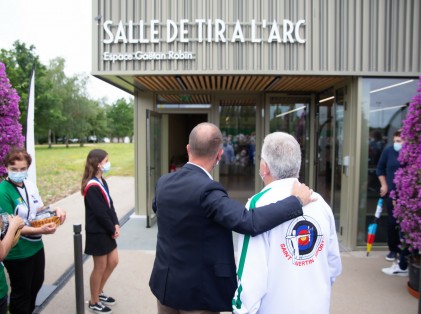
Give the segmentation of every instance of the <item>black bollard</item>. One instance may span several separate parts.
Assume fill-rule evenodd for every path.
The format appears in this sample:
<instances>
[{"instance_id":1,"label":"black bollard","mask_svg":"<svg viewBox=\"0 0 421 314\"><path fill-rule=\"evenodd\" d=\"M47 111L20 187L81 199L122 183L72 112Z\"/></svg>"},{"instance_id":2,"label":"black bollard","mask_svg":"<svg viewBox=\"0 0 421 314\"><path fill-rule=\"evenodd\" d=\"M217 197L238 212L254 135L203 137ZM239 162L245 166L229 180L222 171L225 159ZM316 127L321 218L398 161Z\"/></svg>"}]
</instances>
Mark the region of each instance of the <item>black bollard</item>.
<instances>
[{"instance_id":1,"label":"black bollard","mask_svg":"<svg viewBox=\"0 0 421 314\"><path fill-rule=\"evenodd\" d=\"M74 237L74 256L75 278L75 284L76 306L76 314L85 314L84 299L84 292L83 271L82 248L82 244L81 225L79 224L77 225L73 225Z\"/></svg>"}]
</instances>

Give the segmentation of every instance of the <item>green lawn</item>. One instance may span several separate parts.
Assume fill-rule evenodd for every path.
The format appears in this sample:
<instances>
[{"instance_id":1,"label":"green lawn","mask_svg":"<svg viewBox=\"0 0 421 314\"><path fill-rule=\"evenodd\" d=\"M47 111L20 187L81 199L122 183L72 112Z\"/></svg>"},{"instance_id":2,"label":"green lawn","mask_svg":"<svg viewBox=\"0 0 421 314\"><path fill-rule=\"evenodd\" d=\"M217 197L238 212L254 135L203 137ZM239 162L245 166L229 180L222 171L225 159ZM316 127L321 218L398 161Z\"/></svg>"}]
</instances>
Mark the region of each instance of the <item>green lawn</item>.
<instances>
[{"instance_id":1,"label":"green lawn","mask_svg":"<svg viewBox=\"0 0 421 314\"><path fill-rule=\"evenodd\" d=\"M50 149L45 145L36 146L37 185L41 196L45 204L50 204L68 195L80 190L81 180L84 169L85 159L91 149L100 148L108 152L111 165L111 170L105 177L114 175L119 176L134 176L134 144L112 143L102 143L100 144L86 144L81 148L79 144L73 144L66 148L65 145L55 145Z\"/></svg>"}]
</instances>

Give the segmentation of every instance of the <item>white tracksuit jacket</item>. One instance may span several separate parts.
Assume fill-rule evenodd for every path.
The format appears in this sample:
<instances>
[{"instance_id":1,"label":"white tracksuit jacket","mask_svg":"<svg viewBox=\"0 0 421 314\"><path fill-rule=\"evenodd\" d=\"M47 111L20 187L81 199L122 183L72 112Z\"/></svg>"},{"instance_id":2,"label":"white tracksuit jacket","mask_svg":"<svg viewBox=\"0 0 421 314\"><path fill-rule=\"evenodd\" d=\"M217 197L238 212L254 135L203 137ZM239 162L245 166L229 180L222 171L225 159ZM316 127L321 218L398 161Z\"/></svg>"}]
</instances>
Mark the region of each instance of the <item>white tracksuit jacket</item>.
<instances>
[{"instance_id":1,"label":"white tracksuit jacket","mask_svg":"<svg viewBox=\"0 0 421 314\"><path fill-rule=\"evenodd\" d=\"M267 232L255 237L240 235L239 240L237 262L238 287L233 300L233 312L239 314L250 313L273 314L315 313L320 314L329 313L331 289L334 280L341 272L342 267L334 219L332 210L320 195L316 194L318 200L307 205L303 209L303 216L290 220ZM262 191L251 198L247 205L247 209L255 202L255 210L264 205L275 202L289 196L293 183L297 179L284 179L275 181L265 187Z\"/></svg>"}]
</instances>

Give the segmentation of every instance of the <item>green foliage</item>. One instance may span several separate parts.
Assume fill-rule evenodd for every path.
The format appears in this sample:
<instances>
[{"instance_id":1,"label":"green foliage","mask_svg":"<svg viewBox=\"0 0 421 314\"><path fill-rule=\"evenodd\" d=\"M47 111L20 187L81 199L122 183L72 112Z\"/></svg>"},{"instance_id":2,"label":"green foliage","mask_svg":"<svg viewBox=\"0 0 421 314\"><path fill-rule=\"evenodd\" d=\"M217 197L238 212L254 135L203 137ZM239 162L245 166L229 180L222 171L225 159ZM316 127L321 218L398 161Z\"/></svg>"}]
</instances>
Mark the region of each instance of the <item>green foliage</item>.
<instances>
[{"instance_id":1,"label":"green foliage","mask_svg":"<svg viewBox=\"0 0 421 314\"><path fill-rule=\"evenodd\" d=\"M82 146L88 135L95 135L100 138L105 137L116 137L120 138L133 135L133 101L128 102L124 99L120 99L110 106L102 101L90 99L87 95L87 87L88 75L76 75L69 77L65 74L65 59L59 57L49 61L48 68L41 63L33 45L28 46L16 40L11 50L1 49L0 54L0 60L7 66L7 75L21 98L19 105L21 115L19 119L25 134L26 126L26 117L30 77L32 66L35 65L35 139L37 143L55 143L56 138L78 139Z\"/></svg>"},{"instance_id":2,"label":"green foliage","mask_svg":"<svg viewBox=\"0 0 421 314\"><path fill-rule=\"evenodd\" d=\"M86 145L82 147L76 144L70 145L68 149L63 145L59 145L53 146L50 150L47 145L36 146L37 184L44 203L49 204L58 200L68 195L79 191L86 157L91 149L100 148L108 152L111 164L111 171L105 176L134 176L134 144L113 144L104 144Z\"/></svg>"},{"instance_id":3,"label":"green foliage","mask_svg":"<svg viewBox=\"0 0 421 314\"><path fill-rule=\"evenodd\" d=\"M131 137L133 134L133 102L128 102L124 99L119 99L113 105L107 112L107 116L109 123L109 127L112 137L122 138L127 136Z\"/></svg>"},{"instance_id":4,"label":"green foliage","mask_svg":"<svg viewBox=\"0 0 421 314\"><path fill-rule=\"evenodd\" d=\"M13 49L9 50L1 49L0 54L0 61L5 64L7 70L7 74L11 84L17 91L20 97L19 108L21 115L19 121L23 128L24 134L26 129L26 123L28 96L30 80L30 76L32 71L32 67L35 66L37 78L35 86L36 104L39 106L35 108L35 115L37 115L37 109L43 106L43 98L36 95L42 95L45 88L45 82L43 79L46 69L44 65L43 66L35 52L35 46L31 45L28 48L25 43L21 43L20 41L16 41L13 45Z\"/></svg>"}]
</instances>

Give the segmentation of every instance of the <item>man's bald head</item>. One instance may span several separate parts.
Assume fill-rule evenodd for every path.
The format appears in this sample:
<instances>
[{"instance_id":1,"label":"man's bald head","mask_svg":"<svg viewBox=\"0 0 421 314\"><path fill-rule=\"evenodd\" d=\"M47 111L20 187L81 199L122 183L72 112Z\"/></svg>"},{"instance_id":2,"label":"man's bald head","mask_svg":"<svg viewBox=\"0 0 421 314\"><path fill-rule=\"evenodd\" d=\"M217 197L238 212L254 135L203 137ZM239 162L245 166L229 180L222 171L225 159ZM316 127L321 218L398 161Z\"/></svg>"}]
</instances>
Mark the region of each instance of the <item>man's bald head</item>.
<instances>
[{"instance_id":1,"label":"man's bald head","mask_svg":"<svg viewBox=\"0 0 421 314\"><path fill-rule=\"evenodd\" d=\"M194 127L190 134L189 139L190 152L194 157L201 158L213 158L221 150L222 146L222 140L223 140L221 132L217 126L211 123L206 122L198 124L196 127Z\"/></svg>"}]
</instances>

